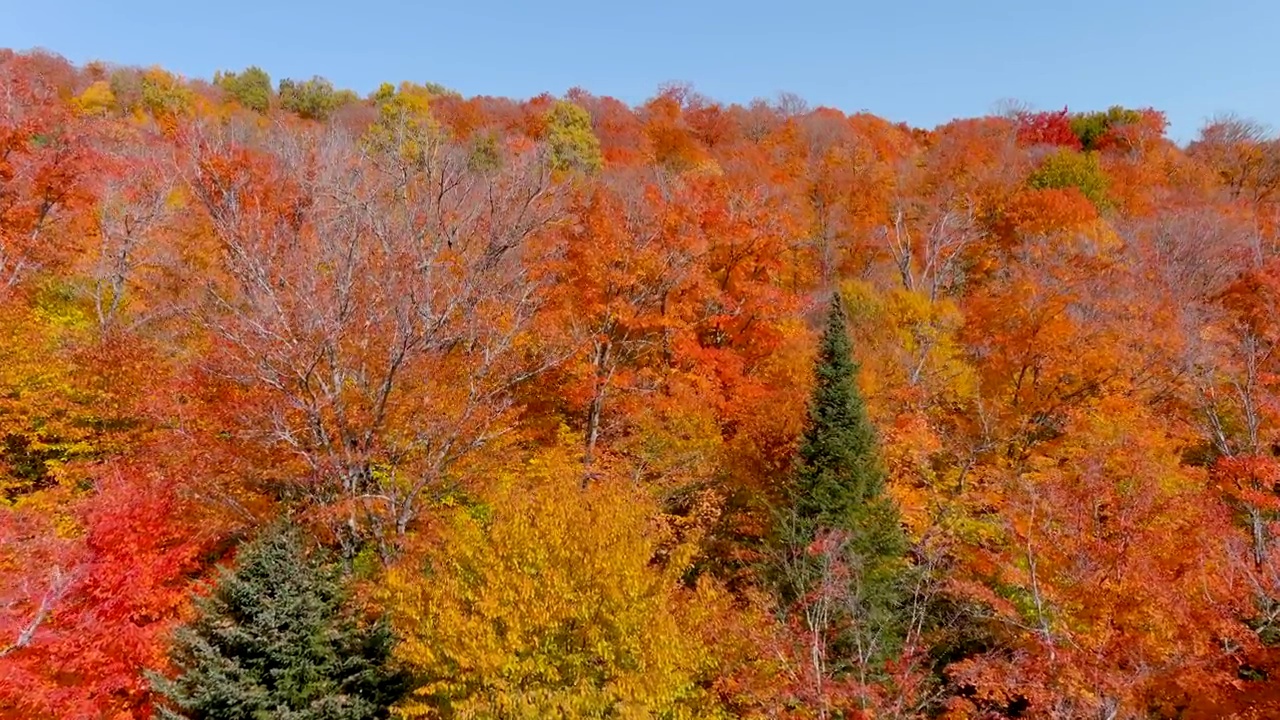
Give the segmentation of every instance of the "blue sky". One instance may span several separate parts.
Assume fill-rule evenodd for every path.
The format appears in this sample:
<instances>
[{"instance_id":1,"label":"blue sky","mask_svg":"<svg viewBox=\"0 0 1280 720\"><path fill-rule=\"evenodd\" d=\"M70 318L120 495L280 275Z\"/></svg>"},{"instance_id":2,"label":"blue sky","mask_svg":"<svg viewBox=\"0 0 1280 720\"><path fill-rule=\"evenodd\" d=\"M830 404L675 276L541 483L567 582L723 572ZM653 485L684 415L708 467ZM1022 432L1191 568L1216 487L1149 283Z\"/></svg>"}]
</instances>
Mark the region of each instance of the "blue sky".
<instances>
[{"instance_id":1,"label":"blue sky","mask_svg":"<svg viewBox=\"0 0 1280 720\"><path fill-rule=\"evenodd\" d=\"M159 64L188 76L210 76L215 70L260 65L275 78L321 75L363 94L382 81L435 81L469 94L527 97L545 91L560 94L574 85L637 104L667 81L686 81L705 94L724 102L743 102L789 90L816 104L873 113L927 128L954 117L985 114L1001 99L1017 99L1042 109L1098 109L1114 104L1153 106L1169 113L1174 138L1188 140L1207 117L1229 110L1280 127L1280 0L1056 0L919 0L758 2L751 0L622 1L544 0L528 3L463 0L445 3L377 0L290 2L230 0L214 3L124 0L0 0L0 46L21 49L44 47L77 62L100 59L126 64Z\"/></svg>"}]
</instances>

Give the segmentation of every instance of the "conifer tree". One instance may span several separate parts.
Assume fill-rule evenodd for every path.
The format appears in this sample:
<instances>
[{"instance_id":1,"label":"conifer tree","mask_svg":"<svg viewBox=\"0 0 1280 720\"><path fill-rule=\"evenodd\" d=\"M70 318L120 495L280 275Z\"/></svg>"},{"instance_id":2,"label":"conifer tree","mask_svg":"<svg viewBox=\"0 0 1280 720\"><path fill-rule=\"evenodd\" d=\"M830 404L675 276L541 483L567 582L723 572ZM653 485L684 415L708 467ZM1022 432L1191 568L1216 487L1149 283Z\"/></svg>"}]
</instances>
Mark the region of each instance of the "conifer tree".
<instances>
[{"instance_id":1,"label":"conifer tree","mask_svg":"<svg viewBox=\"0 0 1280 720\"><path fill-rule=\"evenodd\" d=\"M307 552L298 531L286 527L275 529L243 548L235 570L224 570L210 595L197 600L197 618L176 632L170 658L179 671L176 677L152 679L164 700L158 716L166 720L258 720L266 717L293 720L362 720L389 717L389 707L404 693L406 679L389 664L394 639L385 623L364 624L346 608L348 598L338 566L321 552Z\"/></svg>"},{"instance_id":2,"label":"conifer tree","mask_svg":"<svg viewBox=\"0 0 1280 720\"><path fill-rule=\"evenodd\" d=\"M895 503L884 494L887 472L879 453L876 433L857 385L858 366L853 359L841 296L837 292L832 299L816 362L816 382L810 404L809 417L794 468L791 502L782 524L784 553L788 558L781 589L784 602L792 603L803 600L821 580L813 543L832 533L840 537L840 561L850 570L843 612L858 615L842 619L851 632L874 633L878 657L893 651L900 631L896 618L900 609L907 542Z\"/></svg>"}]
</instances>

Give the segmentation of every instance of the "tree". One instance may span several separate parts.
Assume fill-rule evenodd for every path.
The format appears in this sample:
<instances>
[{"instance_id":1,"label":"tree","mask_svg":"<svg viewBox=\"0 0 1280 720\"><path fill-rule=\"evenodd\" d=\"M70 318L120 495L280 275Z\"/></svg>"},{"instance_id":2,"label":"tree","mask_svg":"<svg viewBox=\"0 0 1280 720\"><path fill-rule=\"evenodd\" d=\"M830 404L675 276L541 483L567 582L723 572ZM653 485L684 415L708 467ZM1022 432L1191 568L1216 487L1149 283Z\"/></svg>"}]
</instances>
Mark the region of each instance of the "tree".
<instances>
[{"instance_id":1,"label":"tree","mask_svg":"<svg viewBox=\"0 0 1280 720\"><path fill-rule=\"evenodd\" d=\"M1256 121L1231 115L1214 118L1200 130L1199 138L1188 145L1187 154L1204 163L1217 174L1223 187L1227 189L1233 199L1244 199L1258 205L1273 197L1280 186L1280 140L1275 139L1268 128Z\"/></svg>"},{"instance_id":2,"label":"tree","mask_svg":"<svg viewBox=\"0 0 1280 720\"><path fill-rule=\"evenodd\" d=\"M365 542L377 542L384 557L392 555L432 493L459 481L458 463L506 433L512 386L542 371L544 360L524 344L543 292L524 271L526 246L559 212L546 169L532 150L505 153L501 171L487 174L467 169L469 149L442 136L409 104L389 103L362 143L338 126L317 131L317 152L305 152L282 127L263 139L261 153L242 152L231 132L213 131L191 173L189 186L223 248L224 283L211 279L201 317L220 342L207 358L215 371L259 395L266 406L237 420L245 445L272 446L295 459L272 489L303 498L337 528L350 556Z\"/></svg>"},{"instance_id":3,"label":"tree","mask_svg":"<svg viewBox=\"0 0 1280 720\"><path fill-rule=\"evenodd\" d=\"M144 462L113 462L101 468L91 490L81 497L60 497L55 490L30 496L12 509L0 509L0 673L0 718L43 720L96 720L107 717L149 717L152 697L142 671L164 661L164 637L186 608L191 579L201 573L219 528L208 516L196 518L180 472L158 472Z\"/></svg>"},{"instance_id":4,"label":"tree","mask_svg":"<svg viewBox=\"0 0 1280 720\"><path fill-rule=\"evenodd\" d=\"M282 506L362 569L392 569L393 606L421 692L411 713L634 715L913 719L924 717L1280 717L1280 139L1251 120L1216 118L1185 148L1165 137L1166 118L1151 108L1037 112L1018 107L925 130L784 98L723 106L677 84L639 107L576 90L526 100L460 96L432 84L388 83L361 100L308 73L280 85L253 67L195 82L156 68L76 67L52 53L0 51L0 720L150 717L155 696L144 670L165 671L170 631L190 615L192 586ZM830 333L812 407L816 322L802 310L818 290L840 288L851 338ZM548 451L562 422L575 426L577 446Z\"/></svg>"},{"instance_id":5,"label":"tree","mask_svg":"<svg viewBox=\"0 0 1280 720\"><path fill-rule=\"evenodd\" d=\"M789 511L781 524L782 539L781 596L788 608L803 615L807 633L812 637L815 662L824 666L816 674L837 677L853 672L868 679L877 673L877 666L898 651L904 627L898 616L902 599L907 543L895 505L885 494L886 470L878 452L876 435L856 383L858 367L852 357L841 294L834 293L820 345L809 418L799 450Z\"/></svg>"},{"instance_id":6,"label":"tree","mask_svg":"<svg viewBox=\"0 0 1280 720\"><path fill-rule=\"evenodd\" d=\"M1070 129L1079 139L1081 147L1087 151L1101 148L1108 134L1121 127L1141 122L1143 117L1141 112L1116 105L1105 111L1075 114L1070 119Z\"/></svg>"},{"instance_id":7,"label":"tree","mask_svg":"<svg viewBox=\"0 0 1280 720\"><path fill-rule=\"evenodd\" d=\"M0 102L0 299L27 278L66 266L78 248L79 235L71 226L79 211L91 203L90 183L96 154L87 138L87 124L59 102L58 91L44 76L16 62L0 64L0 86L7 88Z\"/></svg>"},{"instance_id":8,"label":"tree","mask_svg":"<svg viewBox=\"0 0 1280 720\"><path fill-rule=\"evenodd\" d=\"M272 87L269 75L263 70L255 66L251 66L240 73L228 72L215 73L214 82L245 108L261 113L266 113L269 109L272 96Z\"/></svg>"},{"instance_id":9,"label":"tree","mask_svg":"<svg viewBox=\"0 0 1280 720\"><path fill-rule=\"evenodd\" d=\"M1078 134L1074 131L1072 117L1065 106L1061 111L1051 111L1034 113L1023 110L1014 111L1012 117L1017 127L1017 137L1020 144L1032 146L1037 145L1047 145L1064 147L1077 150L1081 148L1081 140Z\"/></svg>"},{"instance_id":10,"label":"tree","mask_svg":"<svg viewBox=\"0 0 1280 720\"><path fill-rule=\"evenodd\" d=\"M1096 152L1081 153L1068 149L1061 149L1046 158L1040 166L1028 179L1029 187L1036 189L1061 189L1076 188L1100 210L1110 207L1107 194L1109 181L1104 171L1100 166Z\"/></svg>"},{"instance_id":11,"label":"tree","mask_svg":"<svg viewBox=\"0 0 1280 720\"><path fill-rule=\"evenodd\" d=\"M329 80L318 76L307 80L299 81L286 78L279 82L278 94L281 107L305 119L326 120L338 107L356 98L350 91L337 91Z\"/></svg>"},{"instance_id":12,"label":"tree","mask_svg":"<svg viewBox=\"0 0 1280 720\"><path fill-rule=\"evenodd\" d=\"M391 570L384 589L398 633L404 638L396 653L413 671L416 688L399 710L406 717L588 718L593 717L720 717L717 699L705 689L722 654L716 651L706 637L714 634L712 612L721 595L705 582L694 592L680 587L690 559L688 546L672 549L651 523L655 508L651 498L623 478L603 478L582 490L573 439L563 438L557 446L533 456L522 468L503 474L484 502L451 503L444 517L444 541L427 550L425 561L405 562Z\"/></svg>"},{"instance_id":13,"label":"tree","mask_svg":"<svg viewBox=\"0 0 1280 720\"><path fill-rule=\"evenodd\" d=\"M306 551L300 532L286 526L273 529L243 548L236 569L222 571L211 595L196 600L197 618L177 631L171 657L179 672L173 679L155 677L155 687L166 698L159 715L169 720L287 718L298 720L385 718L405 687L405 677L389 664L394 640L385 623L364 623L347 608L349 596L338 567L320 551Z\"/></svg>"},{"instance_id":14,"label":"tree","mask_svg":"<svg viewBox=\"0 0 1280 720\"><path fill-rule=\"evenodd\" d=\"M81 114L101 116L108 113L118 104L107 80L100 80L95 82L76 98L75 105Z\"/></svg>"},{"instance_id":15,"label":"tree","mask_svg":"<svg viewBox=\"0 0 1280 720\"><path fill-rule=\"evenodd\" d=\"M1006 557L982 564L999 575L987 580L988 623L1006 638L999 648L947 668L950 681L977 689L955 705L959 717L985 717L984 712L1009 712L1012 704L1030 704L1024 717L1079 718L1230 717L1212 709L1216 695L1238 683L1239 656L1219 665L1213 658L1219 653L1238 654L1245 639L1226 623L1233 583L1223 569L1227 554L1210 538L1233 538L1226 511L1211 500L1204 470L1182 465L1175 449L1179 439L1157 417L1117 396L1110 396L1084 412L1072 412L1061 443L1030 455L1025 465L1010 472L1000 512L1008 537L991 545Z\"/></svg>"},{"instance_id":16,"label":"tree","mask_svg":"<svg viewBox=\"0 0 1280 720\"><path fill-rule=\"evenodd\" d=\"M141 80L141 105L158 121L170 121L176 117L189 114L192 110L195 94L183 83L182 79L158 67L154 67L143 73Z\"/></svg>"},{"instance_id":17,"label":"tree","mask_svg":"<svg viewBox=\"0 0 1280 720\"><path fill-rule=\"evenodd\" d=\"M592 131L590 117L586 111L577 105L566 101L558 101L548 113L547 122L552 168L558 171L580 170L588 172L598 170L603 163L599 141Z\"/></svg>"},{"instance_id":18,"label":"tree","mask_svg":"<svg viewBox=\"0 0 1280 720\"><path fill-rule=\"evenodd\" d=\"M906 548L906 541L898 522L896 510L884 494L886 473L878 451L876 435L857 385L858 366L852 357L842 296L838 293L833 296L820 346L816 369L817 383L812 396L809 421L799 451L792 507L798 523L810 536L819 528L847 530L857 534L859 549L868 555L886 558L882 565L897 566Z\"/></svg>"}]
</instances>

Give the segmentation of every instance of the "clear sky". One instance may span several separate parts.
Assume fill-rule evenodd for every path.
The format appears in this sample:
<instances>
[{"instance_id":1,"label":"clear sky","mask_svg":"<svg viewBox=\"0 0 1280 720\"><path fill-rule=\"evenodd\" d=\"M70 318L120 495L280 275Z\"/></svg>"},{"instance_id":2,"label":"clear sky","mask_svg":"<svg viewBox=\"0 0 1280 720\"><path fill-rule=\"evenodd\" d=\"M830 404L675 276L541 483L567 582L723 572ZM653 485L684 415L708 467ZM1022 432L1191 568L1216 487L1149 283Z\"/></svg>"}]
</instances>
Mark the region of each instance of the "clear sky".
<instances>
[{"instance_id":1,"label":"clear sky","mask_svg":"<svg viewBox=\"0 0 1280 720\"><path fill-rule=\"evenodd\" d=\"M668 81L684 81L717 100L738 103L791 90L812 104L866 111L927 128L954 117L984 114L1002 99L1016 99L1041 109L1100 109L1110 105L1153 106L1169 113L1172 137L1188 140L1207 117L1229 110L1280 127L1280 0L892 0L862 1L584 0L407 2L384 0L281 2L272 0L204 2L117 0L0 0L0 47L50 49L78 63L98 58L123 64L159 65L192 77L257 64L278 78L320 75L363 94L384 81L434 81L468 94L528 97L546 91L557 95L574 86L638 104Z\"/></svg>"}]
</instances>

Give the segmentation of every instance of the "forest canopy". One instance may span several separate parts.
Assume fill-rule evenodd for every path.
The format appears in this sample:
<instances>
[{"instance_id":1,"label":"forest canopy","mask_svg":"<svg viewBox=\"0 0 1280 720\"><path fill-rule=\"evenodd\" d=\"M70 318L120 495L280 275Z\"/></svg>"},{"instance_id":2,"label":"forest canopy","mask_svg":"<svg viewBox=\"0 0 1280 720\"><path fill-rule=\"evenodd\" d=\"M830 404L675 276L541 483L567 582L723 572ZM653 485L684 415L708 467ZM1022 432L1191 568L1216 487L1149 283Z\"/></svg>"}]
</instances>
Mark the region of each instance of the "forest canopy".
<instances>
[{"instance_id":1,"label":"forest canopy","mask_svg":"<svg viewBox=\"0 0 1280 720\"><path fill-rule=\"evenodd\" d=\"M1280 139L1250 119L1220 116L1179 146L1158 108L1018 109L925 129L784 98L723 105L685 86L667 86L638 106L579 90L521 100L465 96L433 82L386 83L365 97L320 78L272 78L259 67L225 69L206 82L155 68L71 64L52 53L0 51L0 718L87 720L105 718L1266 718L1280 716Z\"/></svg>"}]
</instances>

